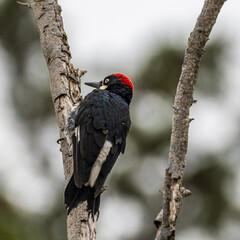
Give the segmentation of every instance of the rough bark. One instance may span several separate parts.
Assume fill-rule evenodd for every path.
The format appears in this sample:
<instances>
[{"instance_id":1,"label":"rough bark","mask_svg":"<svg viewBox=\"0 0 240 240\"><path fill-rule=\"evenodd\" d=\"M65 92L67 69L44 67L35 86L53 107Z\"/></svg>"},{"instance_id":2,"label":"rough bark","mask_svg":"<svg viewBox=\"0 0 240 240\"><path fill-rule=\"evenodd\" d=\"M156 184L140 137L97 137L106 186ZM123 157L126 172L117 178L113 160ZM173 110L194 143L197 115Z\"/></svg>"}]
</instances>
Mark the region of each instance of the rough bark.
<instances>
[{"instance_id":1,"label":"rough bark","mask_svg":"<svg viewBox=\"0 0 240 240\"><path fill-rule=\"evenodd\" d=\"M193 96L194 88L197 78L200 60L204 52L204 48L209 38L210 33L220 11L225 1L226 0L205 0L205 2L201 13L197 20L196 24L188 40L188 43L185 52L181 75L178 84L173 107L172 128L169 156L169 165L167 169L166 168L163 198L163 211L159 213L158 217L156 218L155 223L158 229L155 240L175 240L175 228L176 222L182 203L183 197L188 195L191 193L182 187L183 176L186 163L185 157L187 152L188 142L188 135L189 125L192 120L189 116L190 107L194 103Z\"/></svg>"},{"instance_id":2,"label":"rough bark","mask_svg":"<svg viewBox=\"0 0 240 240\"><path fill-rule=\"evenodd\" d=\"M81 100L80 78L86 72L74 68L70 61L71 57L70 49L68 44L67 37L63 27L63 23L61 15L61 8L58 4L57 0L31 0L31 4L22 4L32 9L36 20L40 36L41 48L46 61L50 77L50 87L59 129L60 139L59 137L60 149L62 154L65 178L65 183L67 183L72 174L73 168L72 153L67 143L64 133L65 124L73 105L80 102ZM78 205L78 207L71 211L67 218L67 224L68 240L92 240L96 239L96 224L92 220L87 211L86 202Z\"/></svg>"}]
</instances>

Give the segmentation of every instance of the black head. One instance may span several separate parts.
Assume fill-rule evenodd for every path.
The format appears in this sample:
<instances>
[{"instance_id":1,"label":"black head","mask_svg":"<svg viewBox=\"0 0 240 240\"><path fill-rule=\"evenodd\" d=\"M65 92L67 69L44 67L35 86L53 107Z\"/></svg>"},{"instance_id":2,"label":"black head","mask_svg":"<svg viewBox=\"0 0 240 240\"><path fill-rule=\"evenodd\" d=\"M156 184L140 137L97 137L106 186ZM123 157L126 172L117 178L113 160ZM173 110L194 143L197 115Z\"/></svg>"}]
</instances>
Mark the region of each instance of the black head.
<instances>
[{"instance_id":1,"label":"black head","mask_svg":"<svg viewBox=\"0 0 240 240\"><path fill-rule=\"evenodd\" d=\"M129 105L131 101L134 88L132 83L130 79L124 75L120 73L114 73L116 74L112 74L104 78L105 79L99 82L93 82L85 83L86 85L97 88L102 90L106 90L114 93L120 95Z\"/></svg>"}]
</instances>

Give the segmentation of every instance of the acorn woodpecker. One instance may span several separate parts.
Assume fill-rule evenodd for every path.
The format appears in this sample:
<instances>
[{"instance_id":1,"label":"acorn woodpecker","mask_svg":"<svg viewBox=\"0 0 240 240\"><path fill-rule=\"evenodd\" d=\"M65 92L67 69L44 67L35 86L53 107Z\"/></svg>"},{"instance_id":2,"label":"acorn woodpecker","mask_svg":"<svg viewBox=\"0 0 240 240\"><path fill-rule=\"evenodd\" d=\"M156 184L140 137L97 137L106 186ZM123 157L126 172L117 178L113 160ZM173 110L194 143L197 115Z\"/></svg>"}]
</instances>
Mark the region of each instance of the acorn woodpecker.
<instances>
[{"instance_id":1,"label":"acorn woodpecker","mask_svg":"<svg viewBox=\"0 0 240 240\"><path fill-rule=\"evenodd\" d=\"M65 203L69 214L71 210L77 206L79 202L87 201L88 209L89 213L93 216L98 212L100 203L100 196L103 190L103 185L106 179L117 159L120 153L124 153L126 142L126 138L131 124L129 112L129 105L131 101L134 87L130 79L121 73L116 73L108 76L99 82L94 82L84 83L87 85L96 88L86 96L84 100L77 106L72 111L65 127L67 137L73 149L73 165L74 169L73 174L65 190Z\"/></svg>"}]
</instances>

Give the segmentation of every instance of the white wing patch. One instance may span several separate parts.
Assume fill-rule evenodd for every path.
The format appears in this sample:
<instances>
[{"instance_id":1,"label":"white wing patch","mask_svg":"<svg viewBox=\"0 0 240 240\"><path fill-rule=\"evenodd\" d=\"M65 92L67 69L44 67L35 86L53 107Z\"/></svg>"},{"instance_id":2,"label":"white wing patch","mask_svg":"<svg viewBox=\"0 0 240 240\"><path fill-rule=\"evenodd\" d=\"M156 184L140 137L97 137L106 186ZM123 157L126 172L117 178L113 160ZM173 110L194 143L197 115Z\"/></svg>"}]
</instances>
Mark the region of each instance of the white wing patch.
<instances>
[{"instance_id":1,"label":"white wing patch","mask_svg":"<svg viewBox=\"0 0 240 240\"><path fill-rule=\"evenodd\" d=\"M109 141L105 141L105 142L96 160L91 169L90 177L88 181L85 185L86 186L94 187L92 186L94 186L97 179L101 170L102 166L103 163L105 162L108 155L112 146L113 146L111 142Z\"/></svg>"}]
</instances>

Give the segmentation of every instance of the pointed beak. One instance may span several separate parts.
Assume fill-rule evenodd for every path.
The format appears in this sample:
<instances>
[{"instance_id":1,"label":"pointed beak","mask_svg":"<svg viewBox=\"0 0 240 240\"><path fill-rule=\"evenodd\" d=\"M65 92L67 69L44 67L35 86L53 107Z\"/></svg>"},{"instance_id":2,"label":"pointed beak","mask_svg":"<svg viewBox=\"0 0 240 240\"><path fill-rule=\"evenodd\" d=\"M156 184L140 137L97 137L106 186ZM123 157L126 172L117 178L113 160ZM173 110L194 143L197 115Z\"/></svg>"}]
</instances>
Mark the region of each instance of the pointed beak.
<instances>
[{"instance_id":1,"label":"pointed beak","mask_svg":"<svg viewBox=\"0 0 240 240\"><path fill-rule=\"evenodd\" d=\"M102 85L101 82L86 82L85 84L91 87L93 87L99 89L101 86Z\"/></svg>"}]
</instances>

